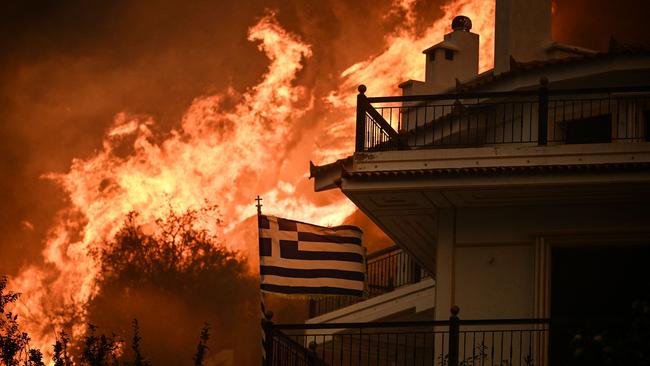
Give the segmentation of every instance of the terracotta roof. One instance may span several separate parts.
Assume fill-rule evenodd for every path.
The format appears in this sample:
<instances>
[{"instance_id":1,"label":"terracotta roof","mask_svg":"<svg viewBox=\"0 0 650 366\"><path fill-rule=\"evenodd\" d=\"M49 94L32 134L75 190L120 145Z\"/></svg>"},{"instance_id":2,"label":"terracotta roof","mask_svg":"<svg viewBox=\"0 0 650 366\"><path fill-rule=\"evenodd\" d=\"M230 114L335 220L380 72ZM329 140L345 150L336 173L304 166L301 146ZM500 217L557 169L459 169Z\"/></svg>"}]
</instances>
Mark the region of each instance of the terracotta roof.
<instances>
[{"instance_id":1,"label":"terracotta roof","mask_svg":"<svg viewBox=\"0 0 650 366\"><path fill-rule=\"evenodd\" d=\"M323 165L317 166L310 160L310 179L315 177L324 171L328 171L333 169L337 169L344 170L346 166L351 166L353 162L353 156L348 156L348 157L341 159L336 160L335 162Z\"/></svg>"},{"instance_id":2,"label":"terracotta roof","mask_svg":"<svg viewBox=\"0 0 650 366\"><path fill-rule=\"evenodd\" d=\"M456 92L463 92L472 91L477 88L485 86L494 82L509 78L520 74L560 65L573 65L586 62L611 58L623 55L643 55L650 56L650 46L641 44L622 44L612 39L610 42L609 52L605 52L585 53L581 56L566 57L539 61L519 62L510 56L510 70L496 75L493 70L489 70L479 75L473 79L464 83L457 83L456 88Z\"/></svg>"}]
</instances>

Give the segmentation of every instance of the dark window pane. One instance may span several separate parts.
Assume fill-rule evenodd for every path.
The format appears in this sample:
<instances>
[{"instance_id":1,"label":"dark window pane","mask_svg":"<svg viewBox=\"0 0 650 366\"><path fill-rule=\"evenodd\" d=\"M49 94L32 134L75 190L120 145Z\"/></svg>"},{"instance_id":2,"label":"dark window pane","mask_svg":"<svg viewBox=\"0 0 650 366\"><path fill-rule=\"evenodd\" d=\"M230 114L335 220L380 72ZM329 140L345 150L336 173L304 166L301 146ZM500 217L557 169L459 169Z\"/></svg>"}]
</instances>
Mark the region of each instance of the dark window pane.
<instances>
[{"instance_id":1,"label":"dark window pane","mask_svg":"<svg viewBox=\"0 0 650 366\"><path fill-rule=\"evenodd\" d=\"M566 144L604 143L611 142L612 137L611 124L611 114L606 114L604 115L594 116L566 122Z\"/></svg>"},{"instance_id":2,"label":"dark window pane","mask_svg":"<svg viewBox=\"0 0 650 366\"><path fill-rule=\"evenodd\" d=\"M445 58L448 60L453 60L454 56L454 52L451 50L445 50Z\"/></svg>"}]
</instances>

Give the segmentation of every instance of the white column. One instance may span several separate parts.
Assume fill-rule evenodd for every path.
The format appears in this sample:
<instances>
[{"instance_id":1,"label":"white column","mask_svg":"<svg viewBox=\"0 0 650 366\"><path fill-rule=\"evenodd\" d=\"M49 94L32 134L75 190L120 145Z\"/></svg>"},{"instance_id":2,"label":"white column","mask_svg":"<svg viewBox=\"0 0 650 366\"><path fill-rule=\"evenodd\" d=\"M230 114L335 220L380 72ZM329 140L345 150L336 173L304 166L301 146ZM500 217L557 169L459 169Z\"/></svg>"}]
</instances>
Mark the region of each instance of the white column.
<instances>
[{"instance_id":1,"label":"white column","mask_svg":"<svg viewBox=\"0 0 650 366\"><path fill-rule=\"evenodd\" d=\"M438 226L438 239L436 247L436 281L435 320L445 320L449 319L451 306L454 305L454 255L455 233L455 208L439 209ZM462 315L462 306L461 308L461 317Z\"/></svg>"}]
</instances>

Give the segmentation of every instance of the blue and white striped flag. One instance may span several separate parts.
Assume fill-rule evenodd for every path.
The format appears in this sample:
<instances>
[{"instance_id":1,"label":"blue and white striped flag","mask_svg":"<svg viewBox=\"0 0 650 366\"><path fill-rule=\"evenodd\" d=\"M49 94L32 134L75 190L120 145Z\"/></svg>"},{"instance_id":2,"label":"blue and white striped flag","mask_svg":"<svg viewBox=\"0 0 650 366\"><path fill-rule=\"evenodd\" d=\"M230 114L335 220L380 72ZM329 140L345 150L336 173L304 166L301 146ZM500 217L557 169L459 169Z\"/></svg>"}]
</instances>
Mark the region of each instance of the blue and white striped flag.
<instances>
[{"instance_id":1,"label":"blue and white striped flag","mask_svg":"<svg viewBox=\"0 0 650 366\"><path fill-rule=\"evenodd\" d=\"M358 227L352 226L324 227L271 216L258 215L261 289L264 291L292 295L344 295L363 296L365 267L364 249L361 244L362 231Z\"/></svg>"}]
</instances>

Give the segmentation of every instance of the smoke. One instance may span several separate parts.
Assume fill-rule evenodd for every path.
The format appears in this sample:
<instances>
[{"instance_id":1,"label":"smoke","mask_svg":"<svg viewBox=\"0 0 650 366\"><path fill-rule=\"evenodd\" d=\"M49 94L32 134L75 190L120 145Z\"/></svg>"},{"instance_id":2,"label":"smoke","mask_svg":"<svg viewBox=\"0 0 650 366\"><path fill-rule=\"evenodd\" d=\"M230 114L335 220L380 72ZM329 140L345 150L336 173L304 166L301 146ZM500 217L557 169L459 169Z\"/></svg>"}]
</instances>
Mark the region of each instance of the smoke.
<instances>
[{"instance_id":1,"label":"smoke","mask_svg":"<svg viewBox=\"0 0 650 366\"><path fill-rule=\"evenodd\" d=\"M628 0L620 2L601 0L556 0L553 24L553 38L557 41L593 49L604 52L608 50L609 42L612 37L623 43L638 43L650 45L650 33L646 28L647 15L650 11L650 2L643 0Z\"/></svg>"}]
</instances>

